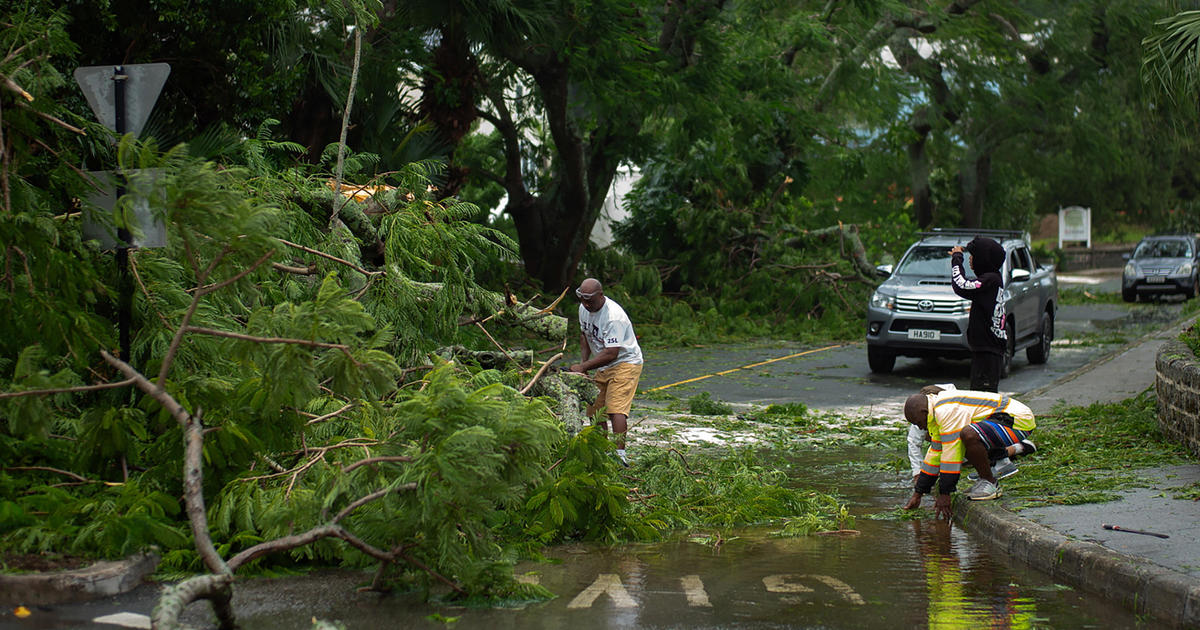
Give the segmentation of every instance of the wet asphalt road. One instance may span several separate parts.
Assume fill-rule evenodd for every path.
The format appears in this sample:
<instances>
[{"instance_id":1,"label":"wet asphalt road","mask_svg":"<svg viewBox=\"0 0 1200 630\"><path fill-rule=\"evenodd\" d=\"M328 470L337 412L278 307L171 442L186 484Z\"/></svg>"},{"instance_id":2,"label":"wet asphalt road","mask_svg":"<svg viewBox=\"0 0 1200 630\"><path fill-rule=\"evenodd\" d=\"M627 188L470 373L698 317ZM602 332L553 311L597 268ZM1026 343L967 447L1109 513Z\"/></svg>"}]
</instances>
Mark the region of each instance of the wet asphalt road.
<instances>
[{"instance_id":1,"label":"wet asphalt road","mask_svg":"<svg viewBox=\"0 0 1200 630\"><path fill-rule=\"evenodd\" d=\"M873 374L868 367L865 342L812 344L776 341L697 347L647 350L638 403L653 407L661 403L662 393L685 399L705 391L714 399L738 406L801 403L812 409L853 413L880 413L895 407L900 399L927 384L950 382L961 388L969 387L969 360L930 360L899 357L891 374ZM1161 302L1129 304L1097 303L1059 307L1056 320L1056 338L1047 364L1031 365L1023 350L1016 353L1009 376L1000 382L1001 391L1017 395L1043 387L1102 357L1156 327L1180 317L1183 301L1165 300ZM1083 287L1094 293L1119 293L1119 269L1099 277L1060 277L1060 288Z\"/></svg>"}]
</instances>

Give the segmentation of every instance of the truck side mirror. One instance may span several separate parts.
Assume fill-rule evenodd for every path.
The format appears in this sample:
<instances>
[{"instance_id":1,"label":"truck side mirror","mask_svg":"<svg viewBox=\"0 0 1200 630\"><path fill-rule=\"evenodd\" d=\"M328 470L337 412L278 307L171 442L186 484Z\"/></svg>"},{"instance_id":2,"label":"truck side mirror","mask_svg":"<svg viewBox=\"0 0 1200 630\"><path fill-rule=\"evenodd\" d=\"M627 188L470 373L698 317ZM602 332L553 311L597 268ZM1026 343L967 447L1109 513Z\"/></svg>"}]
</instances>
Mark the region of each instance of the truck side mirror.
<instances>
[{"instance_id":1,"label":"truck side mirror","mask_svg":"<svg viewBox=\"0 0 1200 630\"><path fill-rule=\"evenodd\" d=\"M1014 282L1021 282L1029 280L1031 276L1031 274L1028 270L1024 269L1013 269L1011 275L1011 280Z\"/></svg>"},{"instance_id":2,"label":"truck side mirror","mask_svg":"<svg viewBox=\"0 0 1200 630\"><path fill-rule=\"evenodd\" d=\"M885 278L890 276L893 270L893 266L889 264L879 265L875 267L875 271L878 276Z\"/></svg>"}]
</instances>

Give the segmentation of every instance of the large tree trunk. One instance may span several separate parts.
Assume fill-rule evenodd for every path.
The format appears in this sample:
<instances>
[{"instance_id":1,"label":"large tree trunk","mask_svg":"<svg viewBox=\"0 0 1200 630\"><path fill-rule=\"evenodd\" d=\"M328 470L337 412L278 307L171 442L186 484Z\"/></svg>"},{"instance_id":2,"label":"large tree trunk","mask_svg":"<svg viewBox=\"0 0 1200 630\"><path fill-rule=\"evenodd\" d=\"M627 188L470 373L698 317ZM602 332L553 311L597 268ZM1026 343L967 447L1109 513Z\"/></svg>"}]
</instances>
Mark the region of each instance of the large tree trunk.
<instances>
[{"instance_id":1,"label":"large tree trunk","mask_svg":"<svg viewBox=\"0 0 1200 630\"><path fill-rule=\"evenodd\" d=\"M907 145L907 153L909 160L910 185L916 222L919 228L928 228L933 220L933 205L929 179L930 169L930 161L927 150L927 142L931 128L928 108L919 108L910 119L909 125L917 137Z\"/></svg>"},{"instance_id":2,"label":"large tree trunk","mask_svg":"<svg viewBox=\"0 0 1200 630\"><path fill-rule=\"evenodd\" d=\"M455 152L462 140L470 131L477 117L476 103L479 96L478 86L481 80L477 59L470 51L471 43L460 25L450 24L439 28L441 38L432 55L432 65L426 69L422 83L422 97L419 105L422 116L433 125L440 139L448 145L446 178L439 193L440 198L456 195L467 181L467 171L455 161Z\"/></svg>"},{"instance_id":3,"label":"large tree trunk","mask_svg":"<svg viewBox=\"0 0 1200 630\"><path fill-rule=\"evenodd\" d=\"M990 179L991 161L991 151L973 146L968 149L967 155L963 161L959 176L960 190L961 226L967 228L977 228L981 227L987 187Z\"/></svg>"},{"instance_id":4,"label":"large tree trunk","mask_svg":"<svg viewBox=\"0 0 1200 630\"><path fill-rule=\"evenodd\" d=\"M609 120L585 136L573 118L570 99L571 85L565 67L551 61L533 69L532 74L542 92L551 134L557 153L553 189L537 198L524 193L523 179L517 195L509 185L509 202L505 209L513 218L518 234L527 273L540 282L544 291L557 293L570 284L580 261L589 244L589 238L615 174L618 160L612 156L610 136L632 133L627 120Z\"/></svg>"}]
</instances>

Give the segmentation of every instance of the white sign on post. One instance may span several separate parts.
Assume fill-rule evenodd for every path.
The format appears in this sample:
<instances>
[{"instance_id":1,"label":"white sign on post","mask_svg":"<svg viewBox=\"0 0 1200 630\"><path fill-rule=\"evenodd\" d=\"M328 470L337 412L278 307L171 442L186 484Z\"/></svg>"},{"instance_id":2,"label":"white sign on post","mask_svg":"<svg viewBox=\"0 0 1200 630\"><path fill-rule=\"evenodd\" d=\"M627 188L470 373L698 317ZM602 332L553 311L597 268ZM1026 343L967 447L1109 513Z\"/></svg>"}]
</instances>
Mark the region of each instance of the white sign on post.
<instances>
[{"instance_id":1,"label":"white sign on post","mask_svg":"<svg viewBox=\"0 0 1200 630\"><path fill-rule=\"evenodd\" d=\"M130 133L136 136L140 135L170 72L170 64L162 63L79 67L72 73L100 123L119 134ZM165 224L151 216L147 200L159 173L127 172L130 181L139 180L143 183L132 187L142 194L134 201L128 244L118 237L112 221L96 215L96 209L106 211L111 216L116 200L116 189L124 185L111 171L95 171L88 173L101 184L102 189L89 196L87 205L94 207L84 213L83 234L85 239L98 239L103 249L113 249L126 246L141 247L166 247ZM123 88L118 92L118 81Z\"/></svg>"},{"instance_id":2,"label":"white sign on post","mask_svg":"<svg viewBox=\"0 0 1200 630\"><path fill-rule=\"evenodd\" d=\"M137 64L79 67L74 72L74 78L81 88L91 108L101 123L114 131L139 135L147 120L170 72L170 65L165 63ZM123 77L124 87L124 129L117 129L115 77Z\"/></svg>"},{"instance_id":3,"label":"white sign on post","mask_svg":"<svg viewBox=\"0 0 1200 630\"><path fill-rule=\"evenodd\" d=\"M1071 206L1066 208L1060 208L1058 212L1059 224L1058 248L1062 248L1064 241L1085 241L1087 249L1091 249L1091 209L1078 206Z\"/></svg>"}]
</instances>

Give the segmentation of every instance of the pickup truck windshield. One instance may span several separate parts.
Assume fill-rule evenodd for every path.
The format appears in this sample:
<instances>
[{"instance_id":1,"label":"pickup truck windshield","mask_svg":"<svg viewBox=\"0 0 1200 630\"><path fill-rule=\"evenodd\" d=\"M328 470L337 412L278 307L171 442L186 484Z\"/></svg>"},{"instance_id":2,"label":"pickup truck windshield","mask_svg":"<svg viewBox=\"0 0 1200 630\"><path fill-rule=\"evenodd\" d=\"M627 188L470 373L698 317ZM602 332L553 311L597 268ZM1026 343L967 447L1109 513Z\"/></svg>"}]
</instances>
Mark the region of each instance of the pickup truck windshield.
<instances>
[{"instance_id":1,"label":"pickup truck windshield","mask_svg":"<svg viewBox=\"0 0 1200 630\"><path fill-rule=\"evenodd\" d=\"M895 273L906 275L931 276L945 276L949 279L950 271L950 255L948 246L922 246L911 249L899 265Z\"/></svg>"}]
</instances>

